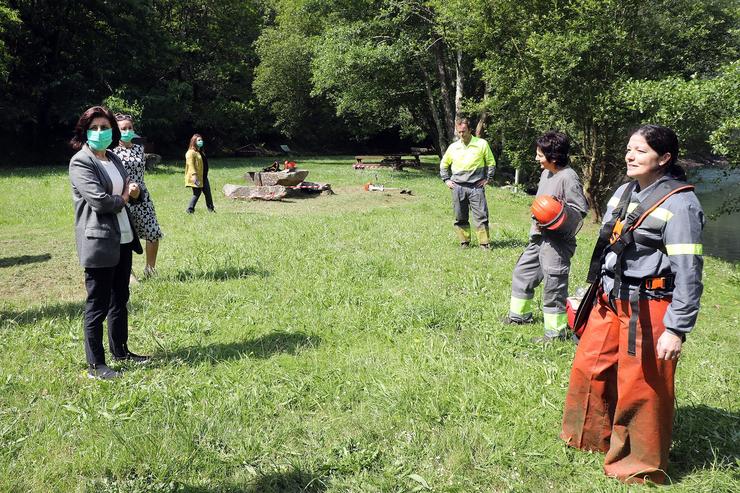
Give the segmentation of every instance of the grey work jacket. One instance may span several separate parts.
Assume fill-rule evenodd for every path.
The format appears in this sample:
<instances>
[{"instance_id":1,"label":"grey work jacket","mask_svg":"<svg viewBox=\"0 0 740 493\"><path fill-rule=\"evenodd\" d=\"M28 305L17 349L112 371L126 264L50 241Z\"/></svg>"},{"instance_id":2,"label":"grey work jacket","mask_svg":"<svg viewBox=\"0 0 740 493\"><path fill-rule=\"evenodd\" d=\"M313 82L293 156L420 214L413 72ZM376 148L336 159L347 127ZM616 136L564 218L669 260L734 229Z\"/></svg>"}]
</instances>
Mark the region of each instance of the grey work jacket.
<instances>
[{"instance_id":1,"label":"grey work jacket","mask_svg":"<svg viewBox=\"0 0 740 493\"><path fill-rule=\"evenodd\" d=\"M69 164L69 176L72 187L77 252L81 266L85 268L111 267L117 265L120 259L120 245L121 233L116 215L125 205L121 195L113 195L113 185L110 178L88 146L86 145L72 157ZM106 150L106 156L116 167L125 181L128 176L119 158L110 150ZM132 247L135 252L141 254L143 250L130 217L131 228L134 236ZM145 193L143 190L138 200L131 199L132 203L142 200Z\"/></svg>"},{"instance_id":2,"label":"grey work jacket","mask_svg":"<svg viewBox=\"0 0 740 493\"><path fill-rule=\"evenodd\" d=\"M584 194L583 187L577 174L572 168L566 166L553 173L546 169L542 171L536 196L549 195L556 197L565 204L568 213L575 216L571 218L567 224L567 231L563 231L563 234L550 232L546 230L541 230L533 218L529 237L544 234L555 240L566 240L571 242L575 241L574 237L580 228L583 220L589 209L587 200Z\"/></svg>"},{"instance_id":3,"label":"grey work jacket","mask_svg":"<svg viewBox=\"0 0 740 493\"><path fill-rule=\"evenodd\" d=\"M634 279L653 278L674 275L674 288L645 294L657 297L673 297L663 320L665 326L674 332L687 333L691 331L697 319L703 287L702 279L703 261L702 233L705 222L704 212L694 192L681 192L670 197L649 215L635 232L636 237L661 245L657 248L635 241L625 249L622 259L622 275ZM612 252L606 256L602 271L602 283L606 292L610 292L614 284L614 274L617 256ZM658 183L668 178L663 177L644 190L634 191L630 199L629 212L635 209L640 201L646 198ZM626 188L627 184L620 186L608 203L603 222L608 221ZM627 299L632 291L640 288L627 282L621 285L620 298Z\"/></svg>"}]
</instances>

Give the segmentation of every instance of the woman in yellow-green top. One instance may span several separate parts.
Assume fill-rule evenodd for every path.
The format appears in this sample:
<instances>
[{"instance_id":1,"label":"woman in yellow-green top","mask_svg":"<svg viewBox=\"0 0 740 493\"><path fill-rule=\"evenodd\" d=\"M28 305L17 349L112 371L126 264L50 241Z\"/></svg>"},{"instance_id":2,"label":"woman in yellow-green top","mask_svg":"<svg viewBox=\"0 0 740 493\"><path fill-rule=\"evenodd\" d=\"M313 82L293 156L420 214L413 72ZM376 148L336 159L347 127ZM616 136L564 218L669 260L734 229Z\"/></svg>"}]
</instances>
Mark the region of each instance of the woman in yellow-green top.
<instances>
[{"instance_id":1,"label":"woman in yellow-green top","mask_svg":"<svg viewBox=\"0 0 740 493\"><path fill-rule=\"evenodd\" d=\"M185 181L186 186L191 187L193 194L191 198L186 212L191 214L194 213L195 206L202 192L205 195L206 205L210 212L215 212L208 177L208 163L207 158L203 150L204 140L200 134L194 134L190 140L188 151L186 152Z\"/></svg>"}]
</instances>

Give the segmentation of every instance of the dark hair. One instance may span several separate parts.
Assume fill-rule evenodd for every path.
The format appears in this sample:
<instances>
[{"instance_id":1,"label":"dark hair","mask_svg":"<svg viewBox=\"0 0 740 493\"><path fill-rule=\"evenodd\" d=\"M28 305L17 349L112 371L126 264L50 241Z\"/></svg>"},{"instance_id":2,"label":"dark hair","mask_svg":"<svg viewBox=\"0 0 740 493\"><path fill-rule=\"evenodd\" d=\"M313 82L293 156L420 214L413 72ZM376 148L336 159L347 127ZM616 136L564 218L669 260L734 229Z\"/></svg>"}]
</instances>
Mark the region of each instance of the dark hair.
<instances>
[{"instance_id":1,"label":"dark hair","mask_svg":"<svg viewBox=\"0 0 740 493\"><path fill-rule=\"evenodd\" d=\"M101 106L93 106L85 111L79 118L74 130L74 135L68 144L75 150L80 150L87 141L87 131L92 121L96 118L103 117L108 120L112 130L113 138L113 144L117 144L120 139L120 131L113 114L108 108Z\"/></svg>"},{"instance_id":2,"label":"dark hair","mask_svg":"<svg viewBox=\"0 0 740 493\"><path fill-rule=\"evenodd\" d=\"M464 123L465 124L470 128L471 125L470 120L468 117L458 117L460 118L456 118L455 123L456 126Z\"/></svg>"},{"instance_id":3,"label":"dark hair","mask_svg":"<svg viewBox=\"0 0 740 493\"><path fill-rule=\"evenodd\" d=\"M569 158L568 154L570 149L570 142L568 136L564 133L553 131L548 131L537 139L536 144L548 161L555 163L557 167L562 168L569 164Z\"/></svg>"},{"instance_id":4,"label":"dark hair","mask_svg":"<svg viewBox=\"0 0 740 493\"><path fill-rule=\"evenodd\" d=\"M675 178L685 181L686 177L685 171L681 166L677 164L677 160L679 149L678 137L672 129L658 125L648 124L640 127L632 134L640 134L647 143L658 155L662 156L667 153L670 153L670 158L665 168L665 173L669 173Z\"/></svg>"},{"instance_id":5,"label":"dark hair","mask_svg":"<svg viewBox=\"0 0 740 493\"><path fill-rule=\"evenodd\" d=\"M190 140L188 149L191 150L201 151L202 150L197 147L196 142L198 138L202 139L202 136L197 133L192 136Z\"/></svg>"}]
</instances>

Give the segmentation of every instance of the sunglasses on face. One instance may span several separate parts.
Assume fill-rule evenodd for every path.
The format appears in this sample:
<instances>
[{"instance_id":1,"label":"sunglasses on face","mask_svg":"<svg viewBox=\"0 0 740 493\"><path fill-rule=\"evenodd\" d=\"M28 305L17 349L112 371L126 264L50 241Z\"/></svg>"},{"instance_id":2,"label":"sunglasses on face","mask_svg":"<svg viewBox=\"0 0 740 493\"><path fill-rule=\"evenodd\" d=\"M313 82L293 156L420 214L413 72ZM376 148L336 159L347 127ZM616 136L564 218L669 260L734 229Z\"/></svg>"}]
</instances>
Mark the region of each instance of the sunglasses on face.
<instances>
[{"instance_id":1,"label":"sunglasses on face","mask_svg":"<svg viewBox=\"0 0 740 493\"><path fill-rule=\"evenodd\" d=\"M116 121L120 121L129 120L133 121L133 119L131 115L125 114L119 114L121 113L115 115L115 117Z\"/></svg>"}]
</instances>

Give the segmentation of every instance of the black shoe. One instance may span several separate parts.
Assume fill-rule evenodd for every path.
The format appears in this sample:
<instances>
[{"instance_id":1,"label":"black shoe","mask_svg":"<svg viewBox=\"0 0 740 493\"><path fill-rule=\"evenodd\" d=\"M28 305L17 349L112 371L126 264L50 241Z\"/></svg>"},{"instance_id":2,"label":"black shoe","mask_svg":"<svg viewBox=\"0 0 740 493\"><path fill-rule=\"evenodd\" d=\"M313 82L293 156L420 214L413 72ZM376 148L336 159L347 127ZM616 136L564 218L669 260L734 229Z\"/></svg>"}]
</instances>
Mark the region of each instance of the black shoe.
<instances>
[{"instance_id":1,"label":"black shoe","mask_svg":"<svg viewBox=\"0 0 740 493\"><path fill-rule=\"evenodd\" d=\"M128 351L125 356L113 356L113 361L120 362L129 361L140 364L146 363L150 361L152 357L148 356L138 355L132 352Z\"/></svg>"},{"instance_id":2,"label":"black shoe","mask_svg":"<svg viewBox=\"0 0 740 493\"><path fill-rule=\"evenodd\" d=\"M194 210L192 209L186 209L185 213L186 212L188 214L193 214L194 212Z\"/></svg>"},{"instance_id":3,"label":"black shoe","mask_svg":"<svg viewBox=\"0 0 740 493\"><path fill-rule=\"evenodd\" d=\"M212 213L215 213L216 212L214 208L208 208L208 211Z\"/></svg>"},{"instance_id":4,"label":"black shoe","mask_svg":"<svg viewBox=\"0 0 740 493\"><path fill-rule=\"evenodd\" d=\"M88 369L87 374L88 378L102 380L108 380L118 378L122 376L121 373L113 370L104 364L99 364L95 365L90 365Z\"/></svg>"},{"instance_id":5,"label":"black shoe","mask_svg":"<svg viewBox=\"0 0 740 493\"><path fill-rule=\"evenodd\" d=\"M534 323L533 318L529 318L524 320L517 319L513 319L511 318L507 315L501 319L502 324L515 325L523 325L532 324Z\"/></svg>"},{"instance_id":6,"label":"black shoe","mask_svg":"<svg viewBox=\"0 0 740 493\"><path fill-rule=\"evenodd\" d=\"M491 250L491 246L488 244L479 244L480 248L484 250Z\"/></svg>"},{"instance_id":7,"label":"black shoe","mask_svg":"<svg viewBox=\"0 0 740 493\"><path fill-rule=\"evenodd\" d=\"M470 246L469 243L470 242L463 242L461 243L460 244L460 249L466 249Z\"/></svg>"}]
</instances>

